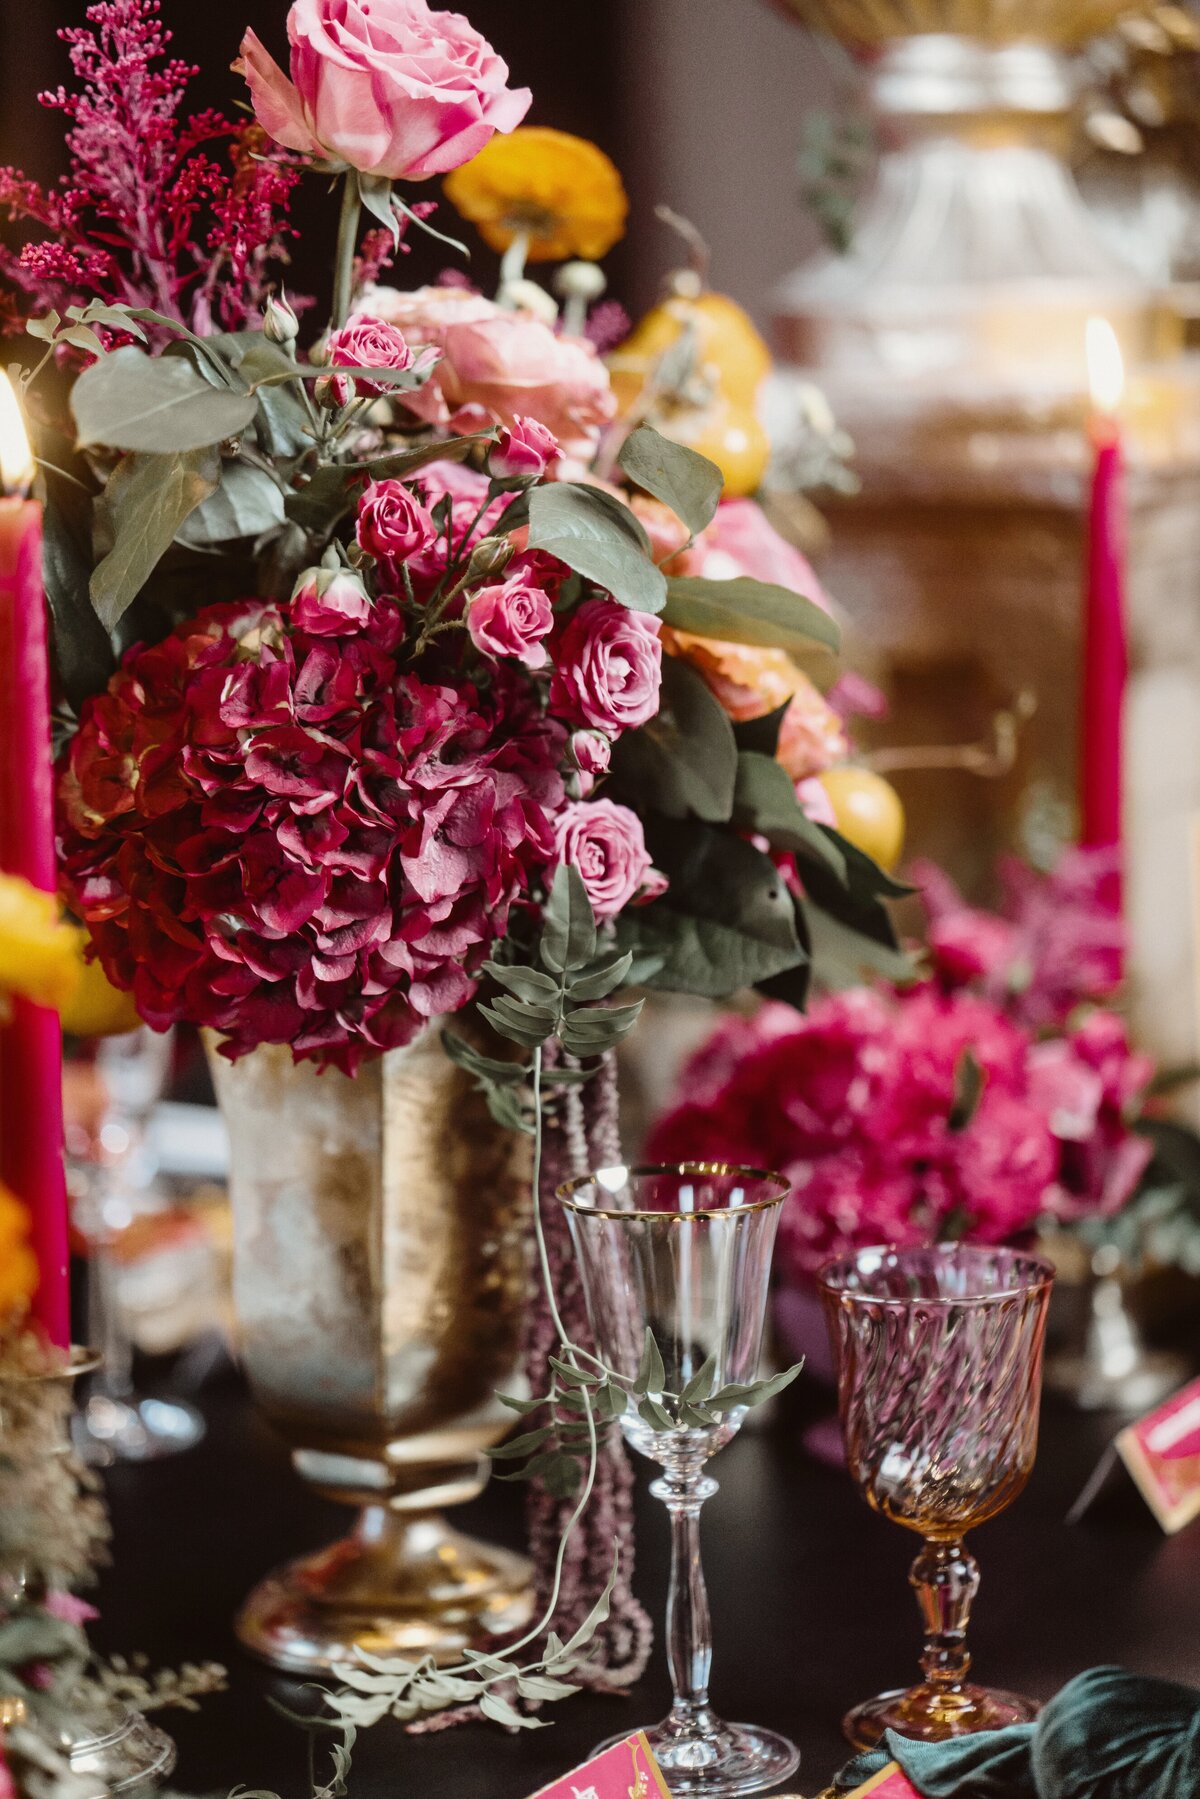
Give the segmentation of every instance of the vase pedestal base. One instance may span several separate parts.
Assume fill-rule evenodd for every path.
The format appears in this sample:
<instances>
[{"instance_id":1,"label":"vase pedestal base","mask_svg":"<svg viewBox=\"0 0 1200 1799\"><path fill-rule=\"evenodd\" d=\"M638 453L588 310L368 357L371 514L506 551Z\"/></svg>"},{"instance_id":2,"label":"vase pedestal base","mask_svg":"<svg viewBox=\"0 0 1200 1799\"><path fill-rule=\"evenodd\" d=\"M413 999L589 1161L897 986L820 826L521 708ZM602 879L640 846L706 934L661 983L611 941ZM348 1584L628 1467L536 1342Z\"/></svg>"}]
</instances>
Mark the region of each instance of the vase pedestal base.
<instances>
[{"instance_id":1,"label":"vase pedestal base","mask_svg":"<svg viewBox=\"0 0 1200 1799\"><path fill-rule=\"evenodd\" d=\"M443 1664L459 1659L465 1649L487 1649L531 1621L533 1605L532 1570L527 1558L480 1542L452 1529L439 1513L400 1514L382 1505L365 1508L355 1533L319 1553L292 1562L263 1581L249 1596L236 1622L237 1637L247 1649L276 1668L290 1673L327 1674L337 1665L355 1661L358 1652L414 1660L430 1655Z\"/></svg>"}]
</instances>

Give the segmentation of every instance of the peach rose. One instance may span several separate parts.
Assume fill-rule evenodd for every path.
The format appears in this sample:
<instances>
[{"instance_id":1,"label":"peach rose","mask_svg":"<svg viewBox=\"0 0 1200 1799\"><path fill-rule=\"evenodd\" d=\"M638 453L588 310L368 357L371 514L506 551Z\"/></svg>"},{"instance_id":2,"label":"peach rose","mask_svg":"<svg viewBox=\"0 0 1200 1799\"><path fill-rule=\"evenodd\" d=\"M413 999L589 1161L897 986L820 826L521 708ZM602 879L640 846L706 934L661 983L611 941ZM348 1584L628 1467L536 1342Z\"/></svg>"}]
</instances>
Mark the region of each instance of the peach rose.
<instances>
[{"instance_id":1,"label":"peach rose","mask_svg":"<svg viewBox=\"0 0 1200 1799\"><path fill-rule=\"evenodd\" d=\"M602 427L615 416L616 404L607 369L589 342L558 335L530 314L500 311L491 317L449 324L442 337L443 358L432 379L450 416L479 407L499 425L512 428L520 417L533 418L554 434L565 456L591 458ZM411 396L420 415L428 387Z\"/></svg>"},{"instance_id":2,"label":"peach rose","mask_svg":"<svg viewBox=\"0 0 1200 1799\"><path fill-rule=\"evenodd\" d=\"M831 612L832 606L808 560L776 531L757 502L746 498L724 501L702 537L703 561L700 572L706 579L730 579L742 576L787 588Z\"/></svg>"}]
</instances>

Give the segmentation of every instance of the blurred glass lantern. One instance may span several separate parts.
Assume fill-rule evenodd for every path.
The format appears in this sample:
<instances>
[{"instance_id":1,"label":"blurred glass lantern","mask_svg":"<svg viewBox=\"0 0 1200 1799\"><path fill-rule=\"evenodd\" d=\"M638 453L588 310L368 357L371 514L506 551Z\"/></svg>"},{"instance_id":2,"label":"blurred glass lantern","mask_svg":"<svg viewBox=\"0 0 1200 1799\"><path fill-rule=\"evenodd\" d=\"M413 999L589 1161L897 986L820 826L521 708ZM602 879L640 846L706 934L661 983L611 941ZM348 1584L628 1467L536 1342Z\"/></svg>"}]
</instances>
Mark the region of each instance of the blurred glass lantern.
<instances>
[{"instance_id":1,"label":"blurred glass lantern","mask_svg":"<svg viewBox=\"0 0 1200 1799\"><path fill-rule=\"evenodd\" d=\"M1084 203L1070 166L1083 47L1131 9L1121 0L777 0L802 23L838 37L856 60L882 148L873 182L855 217L847 251L822 253L789 277L775 297L776 337L783 363L767 391L767 416L783 480L804 394L820 386L855 446L860 493L831 499L832 545L820 572L848 615L851 660L872 667L892 698L889 744L970 741L1022 689L1038 696L1011 775L985 784L964 773L909 773L896 778L910 823L909 853L937 858L979 895L1000 853L1015 846L1047 857L1075 832L1083 515L1090 466L1084 345L1087 317L1104 316L1116 330L1129 375L1123 423L1130 465L1132 681L1127 709L1126 801L1135 1002L1148 1047L1169 1059L1189 1059L1196 1049L1186 823L1200 802L1200 371L1182 352L1184 324L1170 297L1119 255Z\"/></svg>"}]
</instances>

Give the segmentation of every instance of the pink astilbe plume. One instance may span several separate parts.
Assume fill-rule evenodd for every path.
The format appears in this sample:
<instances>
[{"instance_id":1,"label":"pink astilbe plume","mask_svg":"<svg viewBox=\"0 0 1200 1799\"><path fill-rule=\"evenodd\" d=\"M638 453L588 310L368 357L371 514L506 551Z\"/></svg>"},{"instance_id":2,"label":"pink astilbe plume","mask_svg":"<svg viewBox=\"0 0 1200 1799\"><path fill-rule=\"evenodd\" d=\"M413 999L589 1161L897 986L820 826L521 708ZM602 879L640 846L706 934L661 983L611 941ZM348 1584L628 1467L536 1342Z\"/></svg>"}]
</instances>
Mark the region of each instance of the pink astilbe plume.
<instances>
[{"instance_id":1,"label":"pink astilbe plume","mask_svg":"<svg viewBox=\"0 0 1200 1799\"><path fill-rule=\"evenodd\" d=\"M49 232L51 237L0 252L0 274L23 301L7 295L2 320L11 329L27 313L99 298L156 310L200 332L238 328L258 313L280 265L287 263L287 203L301 171L295 159L279 152L255 125L239 126L215 110L185 117L179 113L195 67L169 55L171 33L161 24L159 0L99 0L87 10L87 26L62 30L76 83L41 94L41 102L67 118L70 171L55 188L44 189L13 168L0 168L0 209L9 219Z\"/></svg>"}]
</instances>

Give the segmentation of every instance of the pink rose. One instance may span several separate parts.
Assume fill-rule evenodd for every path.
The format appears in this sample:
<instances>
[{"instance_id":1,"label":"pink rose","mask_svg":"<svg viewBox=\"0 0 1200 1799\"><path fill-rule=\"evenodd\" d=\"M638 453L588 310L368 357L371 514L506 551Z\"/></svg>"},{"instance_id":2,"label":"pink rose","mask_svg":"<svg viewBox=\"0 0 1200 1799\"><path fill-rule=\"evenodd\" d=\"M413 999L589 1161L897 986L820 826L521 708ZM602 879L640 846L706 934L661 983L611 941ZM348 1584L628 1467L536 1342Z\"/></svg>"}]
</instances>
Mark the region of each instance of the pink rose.
<instances>
[{"instance_id":1,"label":"pink rose","mask_svg":"<svg viewBox=\"0 0 1200 1799\"><path fill-rule=\"evenodd\" d=\"M554 618L551 600L545 591L528 580L518 577L497 585L485 586L474 593L469 601L467 619L469 634L477 649L490 656L515 658L531 670L543 668L549 659L544 640L553 628Z\"/></svg>"},{"instance_id":2,"label":"pink rose","mask_svg":"<svg viewBox=\"0 0 1200 1799\"><path fill-rule=\"evenodd\" d=\"M326 347L326 361L331 368L349 368L355 370L385 369L402 372L412 368L415 356L402 333L396 327L377 319L360 315L356 320L329 336ZM356 372L352 381L344 375L333 377L336 396L340 404L346 405L358 393L369 396L381 396L389 391L387 384L372 381Z\"/></svg>"},{"instance_id":3,"label":"pink rose","mask_svg":"<svg viewBox=\"0 0 1200 1799\"><path fill-rule=\"evenodd\" d=\"M731 579L741 576L788 588L830 612L830 603L808 560L774 529L760 506L752 499L737 499L723 502L699 542L704 554L700 572L705 579Z\"/></svg>"},{"instance_id":4,"label":"pink rose","mask_svg":"<svg viewBox=\"0 0 1200 1799\"><path fill-rule=\"evenodd\" d=\"M596 776L607 772L611 759L611 742L599 732L594 730L582 730L574 733L570 739L569 754L574 767L582 773Z\"/></svg>"},{"instance_id":5,"label":"pink rose","mask_svg":"<svg viewBox=\"0 0 1200 1799\"><path fill-rule=\"evenodd\" d=\"M384 178L418 180L448 172L473 158L497 132L511 132L526 114L532 97L528 89L509 90L507 65L465 18L455 13L431 11L425 0L295 0L288 17L292 80L287 77L251 30L244 35L238 68L247 79L256 116L270 136L288 148Z\"/></svg>"},{"instance_id":6,"label":"pink rose","mask_svg":"<svg viewBox=\"0 0 1200 1799\"><path fill-rule=\"evenodd\" d=\"M292 596L291 615L293 623L300 629L313 635L341 635L366 625L371 613L371 602L361 580L348 569L313 568L301 575Z\"/></svg>"},{"instance_id":7,"label":"pink rose","mask_svg":"<svg viewBox=\"0 0 1200 1799\"><path fill-rule=\"evenodd\" d=\"M655 874L645 844L641 822L633 811L603 799L592 802L571 802L566 805L555 820L556 863L578 869L595 916L600 920L615 918L642 890L649 876L655 876L657 891L663 890L662 877Z\"/></svg>"},{"instance_id":8,"label":"pink rose","mask_svg":"<svg viewBox=\"0 0 1200 1799\"><path fill-rule=\"evenodd\" d=\"M552 432L535 419L517 415L511 427L502 428L496 445L489 457L489 470L496 479L540 479L551 465L562 457L558 441Z\"/></svg>"},{"instance_id":9,"label":"pink rose","mask_svg":"<svg viewBox=\"0 0 1200 1799\"><path fill-rule=\"evenodd\" d=\"M443 424L466 409L483 408L492 421L513 431L521 419L537 421L555 437L564 455L591 461L602 428L615 416L616 402L607 368L587 341L559 335L531 314L498 310L491 316L450 323L441 334L443 358L432 379L422 388L405 396L405 404L426 422Z\"/></svg>"},{"instance_id":10,"label":"pink rose","mask_svg":"<svg viewBox=\"0 0 1200 1799\"><path fill-rule=\"evenodd\" d=\"M612 735L638 727L658 712L662 653L656 621L608 599L594 599L579 607L567 626L557 647L550 705L560 715Z\"/></svg>"},{"instance_id":11,"label":"pink rose","mask_svg":"<svg viewBox=\"0 0 1200 1799\"><path fill-rule=\"evenodd\" d=\"M400 480L388 479L372 483L367 489L360 506L357 529L358 542L364 550L384 561L403 562L428 548L439 535L430 512L413 490Z\"/></svg>"}]
</instances>

